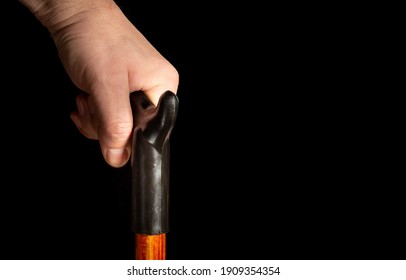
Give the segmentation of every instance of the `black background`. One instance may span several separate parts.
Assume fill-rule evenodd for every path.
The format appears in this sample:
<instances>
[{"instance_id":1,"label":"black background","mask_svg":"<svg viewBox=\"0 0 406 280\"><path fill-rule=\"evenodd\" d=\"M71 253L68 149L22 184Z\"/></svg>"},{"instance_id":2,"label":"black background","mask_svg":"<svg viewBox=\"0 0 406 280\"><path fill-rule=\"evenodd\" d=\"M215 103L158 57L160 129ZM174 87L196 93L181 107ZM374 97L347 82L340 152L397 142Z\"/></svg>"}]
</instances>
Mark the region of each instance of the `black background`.
<instances>
[{"instance_id":1,"label":"black background","mask_svg":"<svg viewBox=\"0 0 406 280\"><path fill-rule=\"evenodd\" d=\"M170 231L167 235L167 259L405 259L404 207L398 174L403 170L394 161L396 134L386 120L397 117L398 111L388 109L379 92L382 84L369 76L378 59L371 49L371 33L379 30L376 25L362 18L353 7L316 7L291 2L267 7L244 3L221 7L213 3L135 3L120 0L120 7L150 41L180 72L179 96L180 106L176 125L171 137L171 166ZM110 168L103 160L97 142L86 139L77 131L68 115L75 108L75 90L60 63L54 45L46 29L17 1L5 8L11 16L2 26L2 64L1 131L2 157L0 197L0 259L134 259L134 240L129 228L128 190L129 186L129 165L119 169Z\"/></svg>"}]
</instances>

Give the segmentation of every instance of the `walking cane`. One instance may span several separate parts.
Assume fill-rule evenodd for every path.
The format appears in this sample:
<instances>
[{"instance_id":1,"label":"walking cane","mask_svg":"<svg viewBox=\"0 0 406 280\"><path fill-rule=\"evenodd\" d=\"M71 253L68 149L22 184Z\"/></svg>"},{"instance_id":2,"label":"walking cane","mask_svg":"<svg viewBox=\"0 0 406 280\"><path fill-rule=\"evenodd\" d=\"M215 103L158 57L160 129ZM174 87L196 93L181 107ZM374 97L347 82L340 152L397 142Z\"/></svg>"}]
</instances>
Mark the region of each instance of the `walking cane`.
<instances>
[{"instance_id":1,"label":"walking cane","mask_svg":"<svg viewBox=\"0 0 406 280\"><path fill-rule=\"evenodd\" d=\"M135 235L135 259L140 260L166 260L166 235L168 228L169 186L169 139L176 119L178 107L178 97L173 93L167 90L160 98L156 107L150 102L144 93L140 92L133 92L130 96L133 113L134 125L132 143L131 170L131 228Z\"/></svg>"}]
</instances>

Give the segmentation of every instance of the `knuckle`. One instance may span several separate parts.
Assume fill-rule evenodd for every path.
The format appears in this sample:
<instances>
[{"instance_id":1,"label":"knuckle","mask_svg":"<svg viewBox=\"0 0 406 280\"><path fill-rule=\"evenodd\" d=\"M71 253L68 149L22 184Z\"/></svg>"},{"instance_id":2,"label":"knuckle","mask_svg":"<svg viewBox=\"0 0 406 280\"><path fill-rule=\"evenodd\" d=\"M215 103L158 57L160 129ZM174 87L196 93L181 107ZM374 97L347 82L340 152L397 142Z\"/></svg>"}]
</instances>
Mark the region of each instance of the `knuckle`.
<instances>
[{"instance_id":1,"label":"knuckle","mask_svg":"<svg viewBox=\"0 0 406 280\"><path fill-rule=\"evenodd\" d=\"M179 82L179 73L175 67L170 64L167 64L166 67L163 68L164 73L165 74L160 76L161 78L162 80L163 78L162 84L167 85L171 88L175 90L178 86Z\"/></svg>"},{"instance_id":2,"label":"knuckle","mask_svg":"<svg viewBox=\"0 0 406 280\"><path fill-rule=\"evenodd\" d=\"M132 123L124 122L115 122L109 124L105 126L104 133L105 137L109 140L114 141L120 140L127 141L130 136L132 132L133 127Z\"/></svg>"}]
</instances>

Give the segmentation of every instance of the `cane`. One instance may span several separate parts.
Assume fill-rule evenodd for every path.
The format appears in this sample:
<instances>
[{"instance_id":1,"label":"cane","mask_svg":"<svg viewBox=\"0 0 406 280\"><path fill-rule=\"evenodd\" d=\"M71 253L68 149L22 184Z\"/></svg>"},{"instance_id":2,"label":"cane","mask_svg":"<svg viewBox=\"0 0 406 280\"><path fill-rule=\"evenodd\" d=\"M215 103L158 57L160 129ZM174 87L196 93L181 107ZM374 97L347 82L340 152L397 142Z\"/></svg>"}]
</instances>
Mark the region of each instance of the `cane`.
<instances>
[{"instance_id":1,"label":"cane","mask_svg":"<svg viewBox=\"0 0 406 280\"><path fill-rule=\"evenodd\" d=\"M166 234L168 230L169 190L169 139L176 119L178 108L178 98L173 92L168 91L162 94L156 107L151 103L143 92L135 92L131 93L130 98L133 114L134 124L132 140L131 173L131 228L135 235L135 259L140 260L166 260Z\"/></svg>"}]
</instances>

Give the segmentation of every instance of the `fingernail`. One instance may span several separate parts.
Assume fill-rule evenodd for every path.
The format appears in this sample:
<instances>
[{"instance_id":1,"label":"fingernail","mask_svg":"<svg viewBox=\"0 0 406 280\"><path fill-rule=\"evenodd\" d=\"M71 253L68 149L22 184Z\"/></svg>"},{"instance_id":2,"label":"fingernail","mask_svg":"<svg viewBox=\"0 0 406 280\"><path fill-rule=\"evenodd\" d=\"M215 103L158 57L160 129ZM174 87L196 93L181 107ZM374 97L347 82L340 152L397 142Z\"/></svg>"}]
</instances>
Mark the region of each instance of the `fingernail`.
<instances>
[{"instance_id":1,"label":"fingernail","mask_svg":"<svg viewBox=\"0 0 406 280\"><path fill-rule=\"evenodd\" d=\"M117 167L119 167L123 166L126 162L128 158L128 153L126 149L108 149L106 155L106 159L110 165Z\"/></svg>"}]
</instances>

